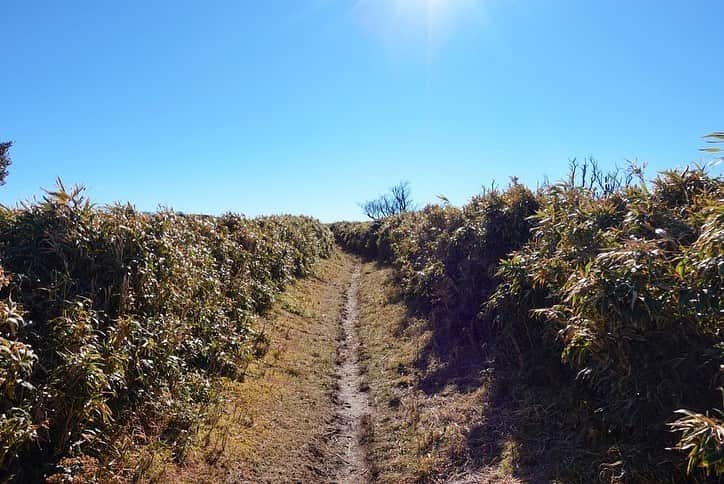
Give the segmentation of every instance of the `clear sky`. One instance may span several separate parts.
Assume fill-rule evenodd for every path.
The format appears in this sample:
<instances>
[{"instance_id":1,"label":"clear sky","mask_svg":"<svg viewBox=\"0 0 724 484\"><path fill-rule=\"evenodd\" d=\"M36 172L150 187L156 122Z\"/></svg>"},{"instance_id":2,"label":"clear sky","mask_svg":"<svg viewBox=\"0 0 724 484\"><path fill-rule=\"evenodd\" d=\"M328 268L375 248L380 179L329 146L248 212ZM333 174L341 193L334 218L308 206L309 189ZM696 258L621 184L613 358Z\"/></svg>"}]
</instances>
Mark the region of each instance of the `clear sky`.
<instances>
[{"instance_id":1,"label":"clear sky","mask_svg":"<svg viewBox=\"0 0 724 484\"><path fill-rule=\"evenodd\" d=\"M424 204L442 193L458 205L494 180L503 185L512 174L533 185L545 175L555 180L565 174L568 157L592 155L610 166L631 157L649 162L649 173L707 157L698 152L703 134L724 128L724 2L720 0L683 1L655 0L274 0L182 1L4 0L0 9L0 140L14 140L13 161L7 186L0 188L0 202L7 204L38 195L59 176L67 183L84 183L95 202L130 201L142 210L154 210L160 203L187 212L306 213L326 221L362 218L357 203L375 196L403 178L410 181L415 199Z\"/></svg>"}]
</instances>

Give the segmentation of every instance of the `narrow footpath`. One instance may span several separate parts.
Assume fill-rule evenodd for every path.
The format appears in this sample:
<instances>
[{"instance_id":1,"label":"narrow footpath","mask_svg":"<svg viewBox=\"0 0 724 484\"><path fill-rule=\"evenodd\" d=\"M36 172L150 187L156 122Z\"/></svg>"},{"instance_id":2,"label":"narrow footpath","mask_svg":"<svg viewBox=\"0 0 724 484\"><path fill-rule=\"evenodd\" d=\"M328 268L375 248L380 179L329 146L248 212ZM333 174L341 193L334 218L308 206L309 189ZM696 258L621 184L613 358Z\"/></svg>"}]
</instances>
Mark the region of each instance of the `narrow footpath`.
<instances>
[{"instance_id":1,"label":"narrow footpath","mask_svg":"<svg viewBox=\"0 0 724 484\"><path fill-rule=\"evenodd\" d=\"M370 407L365 378L361 372L360 359L360 344L358 334L358 312L360 265L356 264L346 296L346 302L341 321L340 334L341 345L338 350L338 380L339 389L335 399L338 407L339 425L334 440L339 451L336 455L342 461L335 480L340 483L359 483L367 481L369 472L366 453L363 443L371 431Z\"/></svg>"},{"instance_id":2,"label":"narrow footpath","mask_svg":"<svg viewBox=\"0 0 724 484\"><path fill-rule=\"evenodd\" d=\"M304 483L365 482L365 456L356 433L363 416L367 411L366 395L361 399L355 383L358 373L355 349L357 342L354 327L357 316L357 294L360 276L357 259L337 251L330 259L321 261L309 277L295 281L279 298L271 311L254 324L268 338L269 348L263 359L253 362L244 381L223 381L220 389L221 399L218 409L211 409L209 422L199 429L184 461L178 463L163 447L149 446L141 452L128 456L130 463L152 461L148 468L134 474L133 480L140 482L245 483Z\"/></svg>"},{"instance_id":3,"label":"narrow footpath","mask_svg":"<svg viewBox=\"0 0 724 484\"><path fill-rule=\"evenodd\" d=\"M401 297L394 271L338 251L330 259L319 262L314 275L293 283L278 299L271 312L257 320L254 327L268 338L268 352L251 364L243 381L222 380L218 387L219 403L207 411L206 423L196 430L184 459L178 460L162 441L125 454L124 482L227 483L335 483L343 484L443 482L466 483L501 483L540 482L519 477L540 475L538 467L521 470L519 453L510 430L519 419L512 411L490 399L488 374L470 367L467 355L453 361L453 368L432 351L432 332L427 321L411 313Z\"/></svg>"}]
</instances>

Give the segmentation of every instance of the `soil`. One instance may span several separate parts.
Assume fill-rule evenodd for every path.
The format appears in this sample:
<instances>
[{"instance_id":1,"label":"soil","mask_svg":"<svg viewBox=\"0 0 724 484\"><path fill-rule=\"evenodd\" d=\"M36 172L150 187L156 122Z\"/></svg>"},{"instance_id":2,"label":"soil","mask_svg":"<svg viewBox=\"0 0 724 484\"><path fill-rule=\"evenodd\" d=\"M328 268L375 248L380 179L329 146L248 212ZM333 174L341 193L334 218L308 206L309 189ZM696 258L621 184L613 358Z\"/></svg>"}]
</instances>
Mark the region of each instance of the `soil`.
<instances>
[{"instance_id":1,"label":"soil","mask_svg":"<svg viewBox=\"0 0 724 484\"><path fill-rule=\"evenodd\" d=\"M338 351L339 372L338 390L335 400L337 404L337 413L339 420L337 431L333 439L335 443L336 455L341 461L341 465L337 472L335 480L340 483L360 483L368 480L369 468L363 441L370 430L369 426L371 409L367 392L366 381L361 371L360 358L360 346L358 334L358 310L360 267L358 263L354 270L346 298L346 303L341 322L341 344Z\"/></svg>"}]
</instances>

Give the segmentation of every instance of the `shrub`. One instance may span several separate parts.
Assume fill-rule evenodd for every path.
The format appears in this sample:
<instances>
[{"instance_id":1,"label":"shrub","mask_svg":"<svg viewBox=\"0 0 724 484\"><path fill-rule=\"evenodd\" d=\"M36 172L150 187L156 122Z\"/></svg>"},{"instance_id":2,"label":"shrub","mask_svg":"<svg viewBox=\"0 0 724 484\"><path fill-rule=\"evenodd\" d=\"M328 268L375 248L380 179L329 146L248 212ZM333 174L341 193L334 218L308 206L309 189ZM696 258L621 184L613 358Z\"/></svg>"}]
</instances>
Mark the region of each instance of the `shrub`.
<instances>
[{"instance_id":1,"label":"shrub","mask_svg":"<svg viewBox=\"0 0 724 484\"><path fill-rule=\"evenodd\" d=\"M722 179L712 178L699 168L662 173L654 182L651 192L645 187L626 188L598 199L582 189L566 186L551 187L542 197L533 237L527 245L502 262L499 274L503 281L489 302L499 328L525 354L541 337L546 342L558 337L561 358L596 396L594 401L580 403L591 408L611 433L661 451L668 442L665 423L677 407L705 409L715 405L715 389L721 377L719 367L724 360L721 346L722 236L721 200L724 196Z\"/></svg>"},{"instance_id":2,"label":"shrub","mask_svg":"<svg viewBox=\"0 0 724 484\"><path fill-rule=\"evenodd\" d=\"M284 216L249 219L232 214L216 217L183 215L167 210L144 215L129 206L94 207L83 195L82 189L66 190L61 184L58 190L47 194L42 201L20 209L0 210L0 251L7 276L2 276L3 299L0 303L0 413L0 471L33 480L63 456L79 452L101 457L107 451L113 431L135 416L144 421L168 421L167 435L181 444L200 415L200 406L212 397L210 386L215 376L243 377L248 361L259 355L265 339L253 327L253 316L269 307L280 290L294 278L308 275L316 259L330 255L333 246L331 232L313 218Z\"/></svg>"},{"instance_id":3,"label":"shrub","mask_svg":"<svg viewBox=\"0 0 724 484\"><path fill-rule=\"evenodd\" d=\"M724 475L724 412L715 409L714 415L705 415L685 410L679 410L675 413L683 415L682 417L670 424L673 430L682 433L676 449L687 453L688 461L687 472L691 474L698 468L704 469L707 475Z\"/></svg>"},{"instance_id":4,"label":"shrub","mask_svg":"<svg viewBox=\"0 0 724 484\"><path fill-rule=\"evenodd\" d=\"M491 190L473 198L464 208L430 205L417 212L409 212L389 217L375 223L352 224L348 223L333 224L331 228L337 240L343 247L393 263L400 273L403 292L420 306L433 314L438 334L442 338L456 337L463 333L470 335L480 331L480 325L474 323L481 304L497 284L495 273L499 259L526 242L530 231L529 217L535 212L538 202L532 192L514 180L505 191Z\"/></svg>"},{"instance_id":5,"label":"shrub","mask_svg":"<svg viewBox=\"0 0 724 484\"><path fill-rule=\"evenodd\" d=\"M658 455L673 443L667 425L677 408L693 409L672 428L683 433L678 448L689 451L690 472L699 465L714 473L721 473L720 422L704 415L717 415L717 387L723 384L724 352L721 302L724 285L724 185L721 177L713 177L700 167L663 172L649 185L631 186L631 180L642 175L637 167L623 180L616 173L603 175L597 167L593 172L584 170L579 183L574 171L568 183L542 187L536 195L514 181L504 192L491 191L473 199L464 208L429 206L421 211L387 218L377 224L332 226L338 241L350 249L364 248L366 252L393 263L399 270L403 291L430 313L435 329L445 334L470 334L477 347L495 340L498 356L523 379L577 388L579 410L603 428L610 441L630 444L632 455L619 455L620 462L635 479L671 477L672 468L662 465L652 468L633 461L637 454ZM578 378L568 381L561 362Z\"/></svg>"}]
</instances>

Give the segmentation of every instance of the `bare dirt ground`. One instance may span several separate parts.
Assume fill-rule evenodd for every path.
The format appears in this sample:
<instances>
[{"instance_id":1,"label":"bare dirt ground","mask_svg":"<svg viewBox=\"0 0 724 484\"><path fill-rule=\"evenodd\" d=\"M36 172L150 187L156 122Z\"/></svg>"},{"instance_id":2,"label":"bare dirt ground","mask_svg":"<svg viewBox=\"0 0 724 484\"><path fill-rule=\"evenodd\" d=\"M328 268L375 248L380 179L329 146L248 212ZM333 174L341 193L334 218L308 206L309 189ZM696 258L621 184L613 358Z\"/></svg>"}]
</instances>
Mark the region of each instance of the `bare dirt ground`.
<instances>
[{"instance_id":1,"label":"bare dirt ground","mask_svg":"<svg viewBox=\"0 0 724 484\"><path fill-rule=\"evenodd\" d=\"M341 325L341 344L338 352L339 372L338 370L339 388L336 398L338 407L337 412L339 418L338 431L333 438L339 451L337 455L342 461L335 480L341 483L360 483L369 480L369 471L364 443L370 431L370 408L366 382L361 370L359 358L358 317L358 301L360 268L358 264L353 272Z\"/></svg>"}]
</instances>

